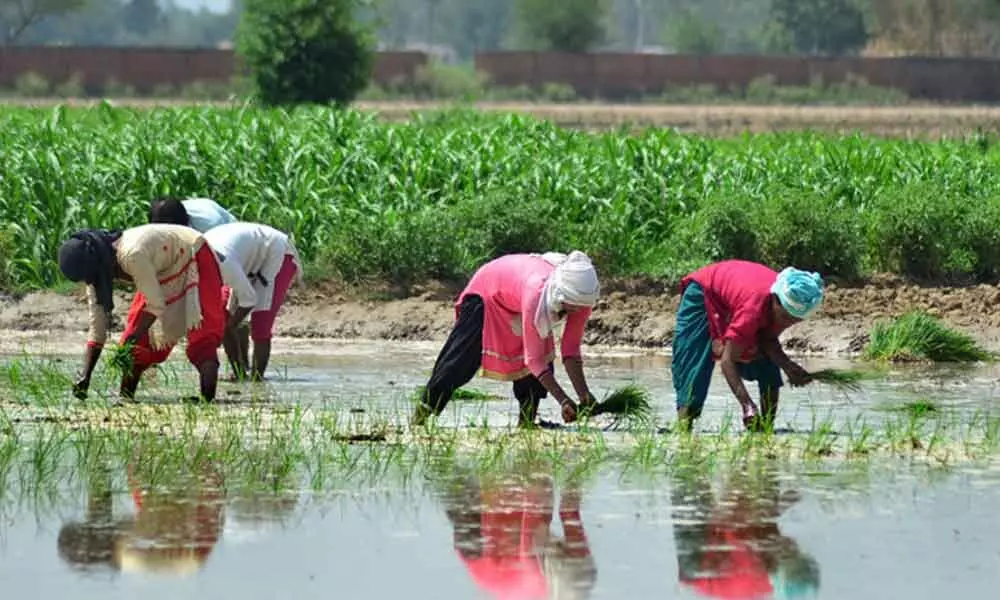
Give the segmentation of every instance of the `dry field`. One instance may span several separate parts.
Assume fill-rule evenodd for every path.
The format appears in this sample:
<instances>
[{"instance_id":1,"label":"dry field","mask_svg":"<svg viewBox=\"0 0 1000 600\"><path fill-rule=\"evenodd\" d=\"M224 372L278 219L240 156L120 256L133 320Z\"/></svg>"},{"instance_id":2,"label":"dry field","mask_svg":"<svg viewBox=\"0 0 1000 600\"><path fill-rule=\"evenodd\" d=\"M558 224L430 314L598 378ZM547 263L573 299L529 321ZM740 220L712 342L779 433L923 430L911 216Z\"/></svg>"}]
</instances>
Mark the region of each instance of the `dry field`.
<instances>
[{"instance_id":1,"label":"dry field","mask_svg":"<svg viewBox=\"0 0 1000 600\"><path fill-rule=\"evenodd\" d=\"M892 137L929 138L964 136L978 131L993 132L1000 130L1000 106L955 106L933 105L871 106L693 105L615 104L590 103L556 104L517 102L513 103L482 102L466 105L482 111L520 113L551 120L564 127L599 129L625 127L673 127L684 131L723 136L736 135L746 132L791 131L808 129L841 133L861 132ZM457 105L444 102L356 102L356 108L376 112L385 119L397 121L409 119L413 113L442 109ZM61 102L75 106L93 105L101 101L94 99L29 99L7 98L3 102L24 106L53 106ZM187 106L196 102L180 99L114 99L113 104L149 108L159 106ZM230 103L220 101L201 103L224 107Z\"/></svg>"}]
</instances>

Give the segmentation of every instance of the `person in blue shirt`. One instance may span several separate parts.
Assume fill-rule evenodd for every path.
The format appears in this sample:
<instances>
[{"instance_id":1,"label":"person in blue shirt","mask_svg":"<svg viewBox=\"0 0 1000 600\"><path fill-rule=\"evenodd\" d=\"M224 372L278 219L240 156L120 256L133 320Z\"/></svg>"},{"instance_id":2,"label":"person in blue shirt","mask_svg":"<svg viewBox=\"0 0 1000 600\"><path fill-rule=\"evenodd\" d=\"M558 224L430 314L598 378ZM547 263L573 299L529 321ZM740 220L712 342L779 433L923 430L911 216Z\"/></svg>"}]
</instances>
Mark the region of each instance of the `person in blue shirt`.
<instances>
[{"instance_id":1,"label":"person in blue shirt","mask_svg":"<svg viewBox=\"0 0 1000 600\"><path fill-rule=\"evenodd\" d=\"M202 234L217 226L237 222L237 218L227 210L211 199L203 198L196 198L181 200L170 197L163 197L153 201L150 206L149 219L150 223L162 223L182 225L194 228Z\"/></svg>"},{"instance_id":2,"label":"person in blue shirt","mask_svg":"<svg viewBox=\"0 0 1000 600\"><path fill-rule=\"evenodd\" d=\"M203 234L217 226L238 222L235 216L216 202L207 198L191 198L183 200L168 196L155 199L149 206L149 223L173 224L190 227ZM248 364L250 329L248 323L243 323L237 328L242 364Z\"/></svg>"}]
</instances>

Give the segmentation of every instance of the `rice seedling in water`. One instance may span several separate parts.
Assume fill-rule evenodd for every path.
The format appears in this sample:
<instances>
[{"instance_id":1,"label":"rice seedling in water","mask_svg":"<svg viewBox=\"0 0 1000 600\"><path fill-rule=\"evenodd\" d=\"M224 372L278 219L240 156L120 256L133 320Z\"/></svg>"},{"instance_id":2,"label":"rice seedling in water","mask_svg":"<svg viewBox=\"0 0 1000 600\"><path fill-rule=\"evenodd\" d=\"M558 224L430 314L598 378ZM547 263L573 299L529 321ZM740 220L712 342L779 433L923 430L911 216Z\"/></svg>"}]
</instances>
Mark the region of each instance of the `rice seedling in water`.
<instances>
[{"instance_id":1,"label":"rice seedling in water","mask_svg":"<svg viewBox=\"0 0 1000 600\"><path fill-rule=\"evenodd\" d=\"M823 369L810 374L813 380L847 391L856 392L861 391L861 387L860 382L866 378L865 374L855 370L831 369Z\"/></svg>"},{"instance_id":2,"label":"rice seedling in water","mask_svg":"<svg viewBox=\"0 0 1000 600\"><path fill-rule=\"evenodd\" d=\"M995 358L994 354L980 347L972 337L949 328L934 317L922 312L910 312L893 321L877 323L872 331L870 340L863 353L863 359L875 361L911 362L967 362L990 361Z\"/></svg>"},{"instance_id":3,"label":"rice seedling in water","mask_svg":"<svg viewBox=\"0 0 1000 600\"><path fill-rule=\"evenodd\" d=\"M585 412L588 416L595 416L604 414L616 416L616 421L620 420L635 424L648 422L652 414L651 401L651 394L644 388L634 384L630 384L612 392Z\"/></svg>"},{"instance_id":4,"label":"rice seedling in water","mask_svg":"<svg viewBox=\"0 0 1000 600\"><path fill-rule=\"evenodd\" d=\"M464 388L459 388L452 394L452 400L469 401L482 401L502 399L500 396L477 390L473 390ZM413 402L420 402L426 395L426 386L419 386L413 395Z\"/></svg>"},{"instance_id":5,"label":"rice seedling in water","mask_svg":"<svg viewBox=\"0 0 1000 600\"><path fill-rule=\"evenodd\" d=\"M898 412L905 413L913 417L923 417L939 411L938 407L930 399L923 399L906 403L891 410Z\"/></svg>"}]
</instances>

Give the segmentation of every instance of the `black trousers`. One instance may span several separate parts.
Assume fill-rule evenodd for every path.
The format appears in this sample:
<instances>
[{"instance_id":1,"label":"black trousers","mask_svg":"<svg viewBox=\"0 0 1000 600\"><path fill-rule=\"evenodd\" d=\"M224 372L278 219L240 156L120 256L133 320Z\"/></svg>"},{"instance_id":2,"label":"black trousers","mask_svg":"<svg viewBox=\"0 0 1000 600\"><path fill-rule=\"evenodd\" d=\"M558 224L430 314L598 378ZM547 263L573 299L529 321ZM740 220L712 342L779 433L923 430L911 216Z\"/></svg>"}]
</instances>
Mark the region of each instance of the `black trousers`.
<instances>
[{"instance_id":1,"label":"black trousers","mask_svg":"<svg viewBox=\"0 0 1000 600\"><path fill-rule=\"evenodd\" d=\"M485 314L484 302L479 295L467 295L460 306L457 321L438 356L426 389L423 403L436 414L440 414L445 408L456 390L473 379L481 366L482 342ZM535 376L530 375L513 382L513 393L519 403L523 416L534 419L540 400L547 397L547 390Z\"/></svg>"}]
</instances>

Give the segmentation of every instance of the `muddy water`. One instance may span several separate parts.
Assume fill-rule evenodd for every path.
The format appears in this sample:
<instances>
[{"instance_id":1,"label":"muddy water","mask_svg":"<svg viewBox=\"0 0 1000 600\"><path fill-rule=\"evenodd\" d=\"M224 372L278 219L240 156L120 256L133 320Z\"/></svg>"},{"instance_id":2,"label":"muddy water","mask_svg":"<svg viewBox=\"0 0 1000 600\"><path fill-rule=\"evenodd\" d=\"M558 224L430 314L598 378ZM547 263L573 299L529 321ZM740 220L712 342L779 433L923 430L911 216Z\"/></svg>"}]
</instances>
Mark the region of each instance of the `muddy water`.
<instances>
[{"instance_id":1,"label":"muddy water","mask_svg":"<svg viewBox=\"0 0 1000 600\"><path fill-rule=\"evenodd\" d=\"M122 465L81 486L12 476L0 497L0 577L11 597L136 598L281 598L285 597L432 598L942 598L994 598L1000 582L1000 466L940 471L880 459L869 465L731 469L717 473L690 472L644 479L611 465L575 486L555 479L554 474L509 466L484 478L459 465L434 478L427 475L312 493L306 481L281 494L246 490L209 467L154 487ZM312 344L288 341L274 358L272 380L260 385L223 384L223 395L234 403L263 398L276 403L327 404L405 415L408 395L426 380L437 350L437 344ZM997 370L940 369L896 372L866 384L862 394L847 395L819 386L784 393L780 422L808 432L814 417L862 415L876 420L884 408L927 398L944 410L968 413L995 409ZM670 421L672 409L668 359L662 355L617 350L594 353L588 377L599 395L629 381L652 390L659 418ZM468 387L504 396L487 402L455 402L443 418L453 425L484 416L497 425L513 421L514 403L506 386L477 378ZM195 389L194 377L179 353L170 363L177 380L160 377L144 385L139 401L170 401ZM733 401L717 373L700 429L717 431L732 415ZM59 364L71 374L77 358L51 344L49 353L66 358ZM845 362L806 360L807 368L850 366ZM543 405L542 418L559 421L554 406Z\"/></svg>"},{"instance_id":2,"label":"muddy water","mask_svg":"<svg viewBox=\"0 0 1000 600\"><path fill-rule=\"evenodd\" d=\"M92 486L90 493L70 494L41 512L29 501L7 506L0 547L0 576L9 597L135 598L272 598L297 597L392 598L872 598L993 598L1000 581L997 472L933 474L895 464L863 473L833 469L820 473L746 469L712 474L688 473L654 480L620 479L614 470L574 484L516 467L484 477L454 467L445 477L417 477L406 484L386 482L377 490L347 489L332 493L246 494L224 484L210 469L191 481L149 487L132 477L127 488Z\"/></svg>"}]
</instances>

